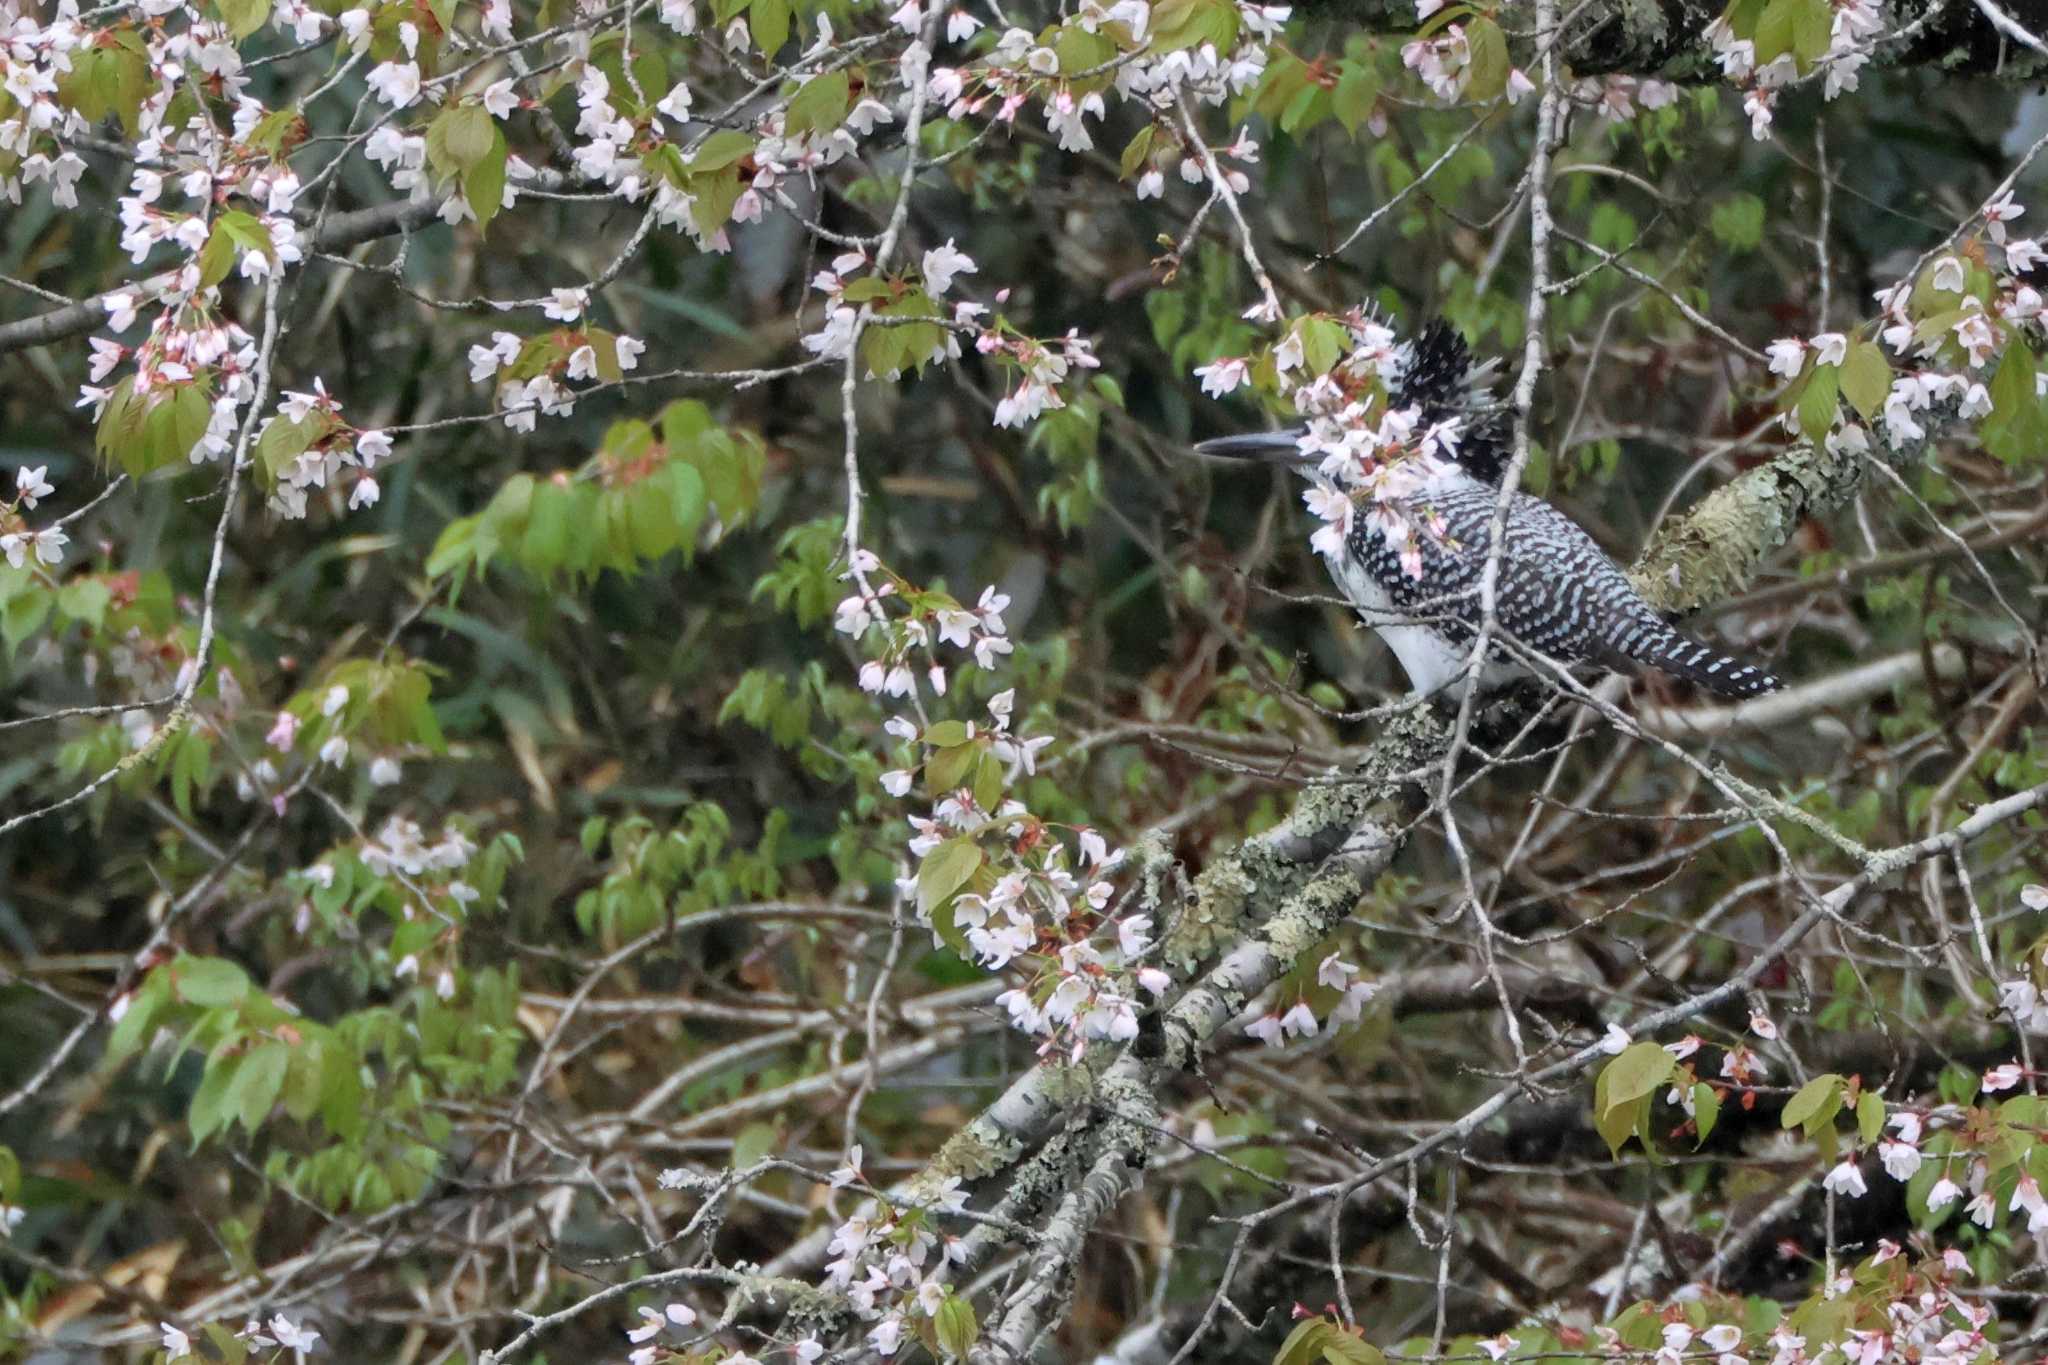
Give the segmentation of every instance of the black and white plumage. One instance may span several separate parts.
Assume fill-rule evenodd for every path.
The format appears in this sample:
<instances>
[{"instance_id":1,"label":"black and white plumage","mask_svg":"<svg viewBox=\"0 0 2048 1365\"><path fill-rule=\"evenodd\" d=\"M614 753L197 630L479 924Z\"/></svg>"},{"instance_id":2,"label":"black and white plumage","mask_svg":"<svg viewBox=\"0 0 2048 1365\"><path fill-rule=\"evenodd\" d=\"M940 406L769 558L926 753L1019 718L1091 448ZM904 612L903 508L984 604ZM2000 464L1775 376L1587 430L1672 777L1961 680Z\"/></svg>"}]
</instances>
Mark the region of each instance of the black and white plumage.
<instances>
[{"instance_id":1,"label":"black and white plumage","mask_svg":"<svg viewBox=\"0 0 2048 1365\"><path fill-rule=\"evenodd\" d=\"M1335 583L1398 657L1418 693L1460 696L1471 680L1468 659L1481 615L1480 592L1508 449L1507 411L1488 394L1491 364L1474 367L1463 338L1440 321L1397 350L1386 371L1389 410L1416 409L1418 431L1455 419L1458 439L1422 482L1397 500L1394 510L1423 528L1413 539L1422 564L1419 577L1404 568L1399 549L1372 516L1354 515L1338 550L1328 541L1322 555ZM1633 587L1619 566L1572 520L1540 498L1518 492L1509 501L1496 593L1496 626L1524 646L1566 663L1589 662L1620 669L1650 667L1729 697L1750 697L1779 687L1773 675L1671 627ZM1302 429L1222 438L1196 447L1200 453L1285 463L1320 484L1319 455L1301 451ZM1477 673L1483 691L1528 674L1505 650L1491 650Z\"/></svg>"}]
</instances>

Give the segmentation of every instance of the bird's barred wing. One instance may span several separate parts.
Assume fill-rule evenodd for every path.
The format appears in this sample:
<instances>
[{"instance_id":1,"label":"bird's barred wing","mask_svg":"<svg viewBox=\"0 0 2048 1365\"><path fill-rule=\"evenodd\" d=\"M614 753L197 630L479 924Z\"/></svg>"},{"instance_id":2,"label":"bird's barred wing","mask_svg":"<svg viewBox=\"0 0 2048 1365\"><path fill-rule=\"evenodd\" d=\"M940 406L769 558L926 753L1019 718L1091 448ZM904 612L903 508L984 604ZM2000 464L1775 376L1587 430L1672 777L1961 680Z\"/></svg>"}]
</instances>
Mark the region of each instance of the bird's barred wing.
<instances>
[{"instance_id":1,"label":"bird's barred wing","mask_svg":"<svg viewBox=\"0 0 2048 1365\"><path fill-rule=\"evenodd\" d=\"M1612 559L1569 517L1540 499L1518 493L1511 504L1495 597L1497 624L1523 644L1566 663L1589 659L1616 666L1650 666L1734 698L1753 695L1779 686L1774 676L1670 627L1640 595ZM1479 592L1485 569L1497 491L1478 485L1447 489L1418 504L1418 512L1433 512L1442 520L1444 535L1421 534L1422 573L1419 579L1404 572L1395 553L1375 530L1354 537L1354 553L1365 551L1369 568L1386 588L1395 607L1460 639L1470 639L1480 620Z\"/></svg>"}]
</instances>

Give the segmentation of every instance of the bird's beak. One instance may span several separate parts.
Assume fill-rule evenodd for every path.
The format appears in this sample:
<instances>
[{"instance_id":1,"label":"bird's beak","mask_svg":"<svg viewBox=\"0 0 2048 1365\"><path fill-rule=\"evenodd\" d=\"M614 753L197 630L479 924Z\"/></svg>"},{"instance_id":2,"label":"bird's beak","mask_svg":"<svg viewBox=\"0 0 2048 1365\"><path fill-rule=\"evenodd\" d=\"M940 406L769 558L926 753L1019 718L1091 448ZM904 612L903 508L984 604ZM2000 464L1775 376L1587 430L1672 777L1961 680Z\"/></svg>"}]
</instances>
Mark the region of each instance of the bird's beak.
<instances>
[{"instance_id":1,"label":"bird's beak","mask_svg":"<svg viewBox=\"0 0 2048 1365\"><path fill-rule=\"evenodd\" d=\"M1315 463L1317 457L1305 455L1298 445L1303 431L1296 429L1240 434L1205 441L1193 447L1195 454L1293 466Z\"/></svg>"}]
</instances>

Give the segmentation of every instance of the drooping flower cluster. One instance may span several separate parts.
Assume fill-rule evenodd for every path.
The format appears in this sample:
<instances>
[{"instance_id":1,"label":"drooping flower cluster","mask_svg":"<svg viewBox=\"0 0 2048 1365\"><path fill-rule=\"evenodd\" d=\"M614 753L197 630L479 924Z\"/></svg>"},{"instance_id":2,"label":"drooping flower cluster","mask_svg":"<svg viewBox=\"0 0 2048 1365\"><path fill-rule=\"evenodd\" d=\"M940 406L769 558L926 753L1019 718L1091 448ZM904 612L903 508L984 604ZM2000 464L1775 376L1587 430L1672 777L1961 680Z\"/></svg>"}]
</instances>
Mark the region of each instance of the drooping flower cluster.
<instances>
[{"instance_id":1,"label":"drooping flower cluster","mask_svg":"<svg viewBox=\"0 0 2048 1365\"><path fill-rule=\"evenodd\" d=\"M1639 110L1652 111L1670 106L1679 98L1679 88L1670 82L1611 74L1596 78L1585 78L1573 83L1570 93L1574 102L1591 109L1605 120L1621 122L1635 118ZM1509 90L1513 94L1514 86L1511 80Z\"/></svg>"},{"instance_id":2,"label":"drooping flower cluster","mask_svg":"<svg viewBox=\"0 0 2048 1365\"><path fill-rule=\"evenodd\" d=\"M1789 24L1764 25L1758 22L1759 11L1732 5L1703 31L1726 80L1744 91L1744 110L1750 120L1752 136L1761 142L1770 132L1780 91L1817 71L1822 77L1825 99L1831 100L1858 87L1861 69L1869 62L1875 40L1884 27L1877 0L1801 0L1792 8L1805 11ZM1771 43L1760 63L1759 42ZM1739 14L1744 27L1735 27Z\"/></svg>"},{"instance_id":3,"label":"drooping flower cluster","mask_svg":"<svg viewBox=\"0 0 2048 1365\"><path fill-rule=\"evenodd\" d=\"M306 517L310 498L319 490L339 490L344 471L349 471L347 505L351 510L376 504L382 494L373 471L393 453L392 441L383 430L357 430L342 419L340 402L327 392L323 381L316 378L312 392L287 392L257 434L255 449L275 480L269 506L281 516L293 519Z\"/></svg>"},{"instance_id":4,"label":"drooping flower cluster","mask_svg":"<svg viewBox=\"0 0 2048 1365\"><path fill-rule=\"evenodd\" d=\"M1245 1025L1245 1034L1275 1048L1284 1047L1290 1037L1316 1037L1324 1023L1336 1028L1357 1020L1379 989L1379 984L1358 979L1358 967L1342 959L1339 951L1331 951L1318 962L1312 983L1306 980L1290 992L1285 981L1273 1006ZM1325 1003L1325 1015L1320 1018L1315 1005ZM1283 1010L1277 1007L1290 999L1292 1003Z\"/></svg>"},{"instance_id":5,"label":"drooping flower cluster","mask_svg":"<svg viewBox=\"0 0 2048 1365\"><path fill-rule=\"evenodd\" d=\"M1777 339L1767 349L1769 371L1790 381L1785 398L1785 425L1836 451L1868 451L1874 428L1895 448L1926 439L1932 414L1986 423L1986 433L2014 421L2048 386L2048 374L2040 373L2031 353L2044 334L2043 296L2029 278L2048 258L2039 241L2011 235L2009 225L2026 212L2007 192L1984 207L1982 232L1929 261L1920 274L1877 291L1878 319L1852 332ZM1913 367L1895 373L1885 348Z\"/></svg>"},{"instance_id":6,"label":"drooping flower cluster","mask_svg":"<svg viewBox=\"0 0 2048 1365\"><path fill-rule=\"evenodd\" d=\"M1307 420L1299 447L1304 464L1314 461L1319 479L1303 492L1303 501L1322 523L1310 540L1318 554L1336 555L1360 525L1386 538L1411 577L1421 577L1423 536L1443 534L1426 507L1411 507L1408 500L1445 472L1443 461L1456 455L1463 422L1456 415L1427 422L1419 405L1392 406L1408 353L1393 331L1360 308L1338 318L1315 316L1295 320L1276 344L1253 356L1224 358L1195 369L1205 392L1220 397L1261 376Z\"/></svg>"},{"instance_id":7,"label":"drooping flower cluster","mask_svg":"<svg viewBox=\"0 0 2048 1365\"><path fill-rule=\"evenodd\" d=\"M566 418L574 413L580 393L572 384L614 383L637 368L647 346L639 339L593 326L583 317L590 301L587 288L558 287L537 303L545 317L564 325L551 331L527 337L508 331L494 331L489 345L473 344L468 351L471 383L493 383L498 413L508 429L526 434L535 430L539 416Z\"/></svg>"},{"instance_id":8,"label":"drooping flower cluster","mask_svg":"<svg viewBox=\"0 0 2048 1365\"><path fill-rule=\"evenodd\" d=\"M1868 1365L1910 1361L1941 1365L1976 1365L1994 1358L1991 1306L1965 1285L1973 1273L1968 1257L1955 1248L1915 1255L1895 1241L1880 1238L1860 1263L1842 1262L1801 1302L1785 1307L1702 1283L1683 1284L1664 1298L1632 1304L1610 1320L1586 1328L1569 1324L1525 1325L1475 1343L1491 1362L1541 1362L1567 1352L1602 1359L1672 1365L1822 1365L1832 1361Z\"/></svg>"},{"instance_id":9,"label":"drooping flower cluster","mask_svg":"<svg viewBox=\"0 0 2048 1365\"><path fill-rule=\"evenodd\" d=\"M994 669L997 658L1014 650L1003 615L1011 600L992 586L985 588L971 609L943 595L916 592L883 571L879 558L861 549L846 577L858 584L858 590L841 601L835 612L835 628L857 641L876 641L877 653L861 666L858 677L862 691L892 697L914 696L920 671L933 693L943 697L949 689L949 672L938 646L950 646L969 654L980 668ZM909 607L906 616L894 616L886 609L892 599Z\"/></svg>"},{"instance_id":10,"label":"drooping flower cluster","mask_svg":"<svg viewBox=\"0 0 2048 1365\"><path fill-rule=\"evenodd\" d=\"M827 1248L826 1278L865 1325L867 1346L883 1357L893 1356L906 1342L914 1342L917 1319L940 1321L957 1303L948 1284L950 1269L964 1259L964 1242L936 1227L940 1216L964 1213L967 1199L959 1176L947 1177L914 1203L888 1199L870 1183L862 1170L863 1150L857 1143L850 1150L848 1163L832 1173L832 1187L857 1189L867 1193L848 1218L838 1225ZM808 1362L822 1354L815 1341L804 1341L790 1348L795 1359Z\"/></svg>"},{"instance_id":11,"label":"drooping flower cluster","mask_svg":"<svg viewBox=\"0 0 2048 1365\"><path fill-rule=\"evenodd\" d=\"M1014 731L1015 693L1011 688L989 699L986 720L920 723L900 714L884 723L889 736L923 755L919 761L881 774L881 785L891 797L906 797L921 778L932 805L925 815L911 815L907 852L917 870L898 886L935 938L993 971L1028 964L1032 979L998 998L1014 1024L1041 1038L1041 1051L1078 1057L1089 1042L1135 1037L1140 991L1161 996L1170 984L1164 972L1143 964L1153 945L1149 915L1109 918L1116 888L1108 878L1124 861L1095 830L1052 825L1033 814L1016 793L1020 780L1033 774L1051 738ZM958 648L987 670L1012 649L1002 615L1009 598L986 588L972 609L883 575L880 584L845 598L835 616L839 630L858 639L872 639L882 656L863 663L859 682L867 692L921 702L918 677L939 697L951 686L939 647ZM878 560L864 551L849 578L868 583L883 572ZM907 608L900 616L885 609L892 601Z\"/></svg>"},{"instance_id":12,"label":"drooping flower cluster","mask_svg":"<svg viewBox=\"0 0 2048 1365\"><path fill-rule=\"evenodd\" d=\"M36 508L40 500L54 494L55 486L48 481L48 465L17 469L12 497L0 498L0 554L10 566L19 569L25 567L32 557L35 563L46 568L61 564L69 537L60 526L49 526L38 530L29 528L23 513Z\"/></svg>"},{"instance_id":13,"label":"drooping flower cluster","mask_svg":"<svg viewBox=\"0 0 2048 1365\"><path fill-rule=\"evenodd\" d=\"M1204 31L1200 41L1182 41L1180 32L1155 33L1153 7L1138 0L1120 0L1106 7L1098 0L1084 0L1060 29L1036 35L1017 27L1006 29L989 55L966 67L937 67L930 72L930 93L950 118L965 120L988 113L998 123L1011 123L1029 101L1040 103L1047 127L1065 151L1085 151L1094 148L1093 128L1106 118L1110 97L1139 102L1166 118L1183 94L1200 104L1217 105L1254 87L1265 70L1268 45L1288 19L1291 8L1237 1L1221 24L1222 38ZM898 20L923 24L925 15L913 1L897 12Z\"/></svg>"}]
</instances>

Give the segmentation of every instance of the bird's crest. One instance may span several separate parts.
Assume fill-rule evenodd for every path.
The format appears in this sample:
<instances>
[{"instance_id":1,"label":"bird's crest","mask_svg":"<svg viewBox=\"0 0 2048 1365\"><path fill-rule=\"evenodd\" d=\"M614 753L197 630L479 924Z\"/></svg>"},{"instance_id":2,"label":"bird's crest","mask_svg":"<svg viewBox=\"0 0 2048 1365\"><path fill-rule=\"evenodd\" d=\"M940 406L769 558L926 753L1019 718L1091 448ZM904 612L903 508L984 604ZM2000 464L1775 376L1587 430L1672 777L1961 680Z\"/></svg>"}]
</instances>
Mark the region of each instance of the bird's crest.
<instances>
[{"instance_id":1,"label":"bird's crest","mask_svg":"<svg viewBox=\"0 0 2048 1365\"><path fill-rule=\"evenodd\" d=\"M1429 320L1408 345L1404 364L1390 398L1391 407L1419 407L1424 426L1456 417L1462 428L1455 461L1475 478L1490 485L1499 484L1509 457L1505 410L1492 391L1498 363L1491 359L1475 367L1467 341L1451 324L1440 318Z\"/></svg>"}]
</instances>

